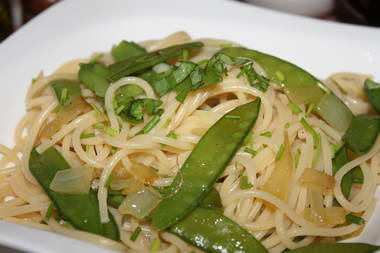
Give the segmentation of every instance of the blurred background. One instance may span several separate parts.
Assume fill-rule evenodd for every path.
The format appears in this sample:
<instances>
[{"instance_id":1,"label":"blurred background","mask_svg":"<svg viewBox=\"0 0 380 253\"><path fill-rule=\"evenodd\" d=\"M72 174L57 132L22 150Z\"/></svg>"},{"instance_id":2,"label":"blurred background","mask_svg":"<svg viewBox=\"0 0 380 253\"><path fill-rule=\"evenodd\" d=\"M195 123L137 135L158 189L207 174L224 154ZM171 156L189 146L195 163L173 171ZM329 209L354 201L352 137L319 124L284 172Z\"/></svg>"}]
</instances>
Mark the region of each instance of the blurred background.
<instances>
[{"instance_id":1,"label":"blurred background","mask_svg":"<svg viewBox=\"0 0 380 253\"><path fill-rule=\"evenodd\" d=\"M380 27L380 0L234 0L246 3L291 13L339 22L351 23L361 25ZM35 16L52 5L61 0L0 0L0 42Z\"/></svg>"}]
</instances>

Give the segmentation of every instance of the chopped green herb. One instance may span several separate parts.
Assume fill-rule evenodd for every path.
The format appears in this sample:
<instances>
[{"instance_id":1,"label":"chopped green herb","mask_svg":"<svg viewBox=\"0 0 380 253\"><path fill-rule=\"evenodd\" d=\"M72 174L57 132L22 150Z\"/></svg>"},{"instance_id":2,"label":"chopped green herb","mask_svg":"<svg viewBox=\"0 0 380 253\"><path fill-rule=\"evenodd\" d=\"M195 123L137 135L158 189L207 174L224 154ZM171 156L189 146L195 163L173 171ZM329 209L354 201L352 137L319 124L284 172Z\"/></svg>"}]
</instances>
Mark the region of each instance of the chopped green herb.
<instances>
[{"instance_id":1,"label":"chopped green herb","mask_svg":"<svg viewBox=\"0 0 380 253\"><path fill-rule=\"evenodd\" d=\"M144 129L140 130L137 134L139 135L140 134L145 134L151 131L154 127L160 120L160 116L159 115L155 115L143 128Z\"/></svg>"},{"instance_id":2,"label":"chopped green herb","mask_svg":"<svg viewBox=\"0 0 380 253\"><path fill-rule=\"evenodd\" d=\"M159 238L155 238L152 243L150 248L150 252L153 253L157 252L160 248L160 244L161 242Z\"/></svg>"},{"instance_id":3,"label":"chopped green herb","mask_svg":"<svg viewBox=\"0 0 380 253\"><path fill-rule=\"evenodd\" d=\"M287 106L293 113L298 114L302 112L301 108L296 104L294 103L288 103Z\"/></svg>"},{"instance_id":4,"label":"chopped green herb","mask_svg":"<svg viewBox=\"0 0 380 253\"><path fill-rule=\"evenodd\" d=\"M117 131L110 127L105 127L104 129L105 133L112 137L116 137L118 134L118 132Z\"/></svg>"},{"instance_id":5,"label":"chopped green herb","mask_svg":"<svg viewBox=\"0 0 380 253\"><path fill-rule=\"evenodd\" d=\"M136 242L136 240L140 234L142 230L141 227L137 227L132 234L130 238L130 240L134 242L135 240Z\"/></svg>"},{"instance_id":6,"label":"chopped green herb","mask_svg":"<svg viewBox=\"0 0 380 253\"><path fill-rule=\"evenodd\" d=\"M109 188L110 185L113 179L113 173L111 173L107 179L104 185L105 188Z\"/></svg>"},{"instance_id":7,"label":"chopped green herb","mask_svg":"<svg viewBox=\"0 0 380 253\"><path fill-rule=\"evenodd\" d=\"M352 223L360 225L364 225L365 224L365 220L361 217L350 214L347 214L346 217L346 221Z\"/></svg>"},{"instance_id":8,"label":"chopped green herb","mask_svg":"<svg viewBox=\"0 0 380 253\"><path fill-rule=\"evenodd\" d=\"M279 149L277 153L276 154L275 159L276 161L280 160L285 150L285 148L284 144L281 144Z\"/></svg>"},{"instance_id":9,"label":"chopped green herb","mask_svg":"<svg viewBox=\"0 0 380 253\"><path fill-rule=\"evenodd\" d=\"M92 138L96 136L95 133L85 133L80 135L80 139Z\"/></svg>"},{"instance_id":10,"label":"chopped green herb","mask_svg":"<svg viewBox=\"0 0 380 253\"><path fill-rule=\"evenodd\" d=\"M319 145L320 145L320 136L311 126L303 117L300 121L304 128L313 136L315 148L316 147Z\"/></svg>"},{"instance_id":11,"label":"chopped green herb","mask_svg":"<svg viewBox=\"0 0 380 253\"><path fill-rule=\"evenodd\" d=\"M171 138L176 139L178 138L178 136L174 131L170 131L166 136Z\"/></svg>"},{"instance_id":12,"label":"chopped green herb","mask_svg":"<svg viewBox=\"0 0 380 253\"><path fill-rule=\"evenodd\" d=\"M253 67L253 63L250 63L245 65L241 68L241 72L237 75L238 79L242 74L245 74L248 81L251 86L261 91L262 92L266 92L269 86L269 79L256 73L256 72Z\"/></svg>"},{"instance_id":13,"label":"chopped green herb","mask_svg":"<svg viewBox=\"0 0 380 253\"><path fill-rule=\"evenodd\" d=\"M295 156L295 166L297 167L299 163L301 155L301 150L299 149L297 149L297 152Z\"/></svg>"},{"instance_id":14,"label":"chopped green herb","mask_svg":"<svg viewBox=\"0 0 380 253\"><path fill-rule=\"evenodd\" d=\"M302 118L301 121L300 121L303 126L313 137L314 143L314 148L316 149L316 153L315 151L313 159L312 164L312 168L314 168L315 167L321 153L321 148L322 150L321 143L321 138L320 136L311 126L305 119L306 118Z\"/></svg>"},{"instance_id":15,"label":"chopped green herb","mask_svg":"<svg viewBox=\"0 0 380 253\"><path fill-rule=\"evenodd\" d=\"M260 134L260 136L268 137L272 137L272 132L268 131L265 132Z\"/></svg>"},{"instance_id":16,"label":"chopped green herb","mask_svg":"<svg viewBox=\"0 0 380 253\"><path fill-rule=\"evenodd\" d=\"M240 119L240 116L236 115L225 115L224 118L227 119Z\"/></svg>"},{"instance_id":17,"label":"chopped green herb","mask_svg":"<svg viewBox=\"0 0 380 253\"><path fill-rule=\"evenodd\" d=\"M105 119L103 120L108 121L108 117L107 116L104 112L100 111L98 107L93 103L90 103L90 106L94 109L97 114L97 116L101 119Z\"/></svg>"},{"instance_id":18,"label":"chopped green herb","mask_svg":"<svg viewBox=\"0 0 380 253\"><path fill-rule=\"evenodd\" d=\"M311 112L317 107L317 104L315 103L311 103L307 108L306 112L305 117L310 117Z\"/></svg>"},{"instance_id":19,"label":"chopped green herb","mask_svg":"<svg viewBox=\"0 0 380 253\"><path fill-rule=\"evenodd\" d=\"M251 130L247 135L243 141L243 144L246 145L251 142L252 137L253 133Z\"/></svg>"},{"instance_id":20,"label":"chopped green herb","mask_svg":"<svg viewBox=\"0 0 380 253\"><path fill-rule=\"evenodd\" d=\"M95 129L103 129L106 127L102 125L93 125L92 127Z\"/></svg>"},{"instance_id":21,"label":"chopped green herb","mask_svg":"<svg viewBox=\"0 0 380 253\"><path fill-rule=\"evenodd\" d=\"M167 118L167 119L164 124L163 126L164 128L168 128L168 127L170 124L172 120L172 118Z\"/></svg>"},{"instance_id":22,"label":"chopped green herb","mask_svg":"<svg viewBox=\"0 0 380 253\"><path fill-rule=\"evenodd\" d=\"M249 184L248 177L246 176L241 176L240 179L239 184L240 182L240 188L243 189L250 189L254 186L250 183Z\"/></svg>"},{"instance_id":23,"label":"chopped green herb","mask_svg":"<svg viewBox=\"0 0 380 253\"><path fill-rule=\"evenodd\" d=\"M280 81L282 82L285 81L285 78L281 71L276 71L275 74L276 76L279 80Z\"/></svg>"},{"instance_id":24,"label":"chopped green herb","mask_svg":"<svg viewBox=\"0 0 380 253\"><path fill-rule=\"evenodd\" d=\"M112 147L110 151L110 152L112 155L116 153L118 148L113 146Z\"/></svg>"},{"instance_id":25,"label":"chopped green herb","mask_svg":"<svg viewBox=\"0 0 380 253\"><path fill-rule=\"evenodd\" d=\"M254 155L256 155L258 152L248 147L247 146L244 150L244 152Z\"/></svg>"},{"instance_id":26,"label":"chopped green herb","mask_svg":"<svg viewBox=\"0 0 380 253\"><path fill-rule=\"evenodd\" d=\"M288 129L290 127L290 123L286 123L285 125L285 129Z\"/></svg>"},{"instance_id":27,"label":"chopped green herb","mask_svg":"<svg viewBox=\"0 0 380 253\"><path fill-rule=\"evenodd\" d=\"M115 109L115 114L118 115L125 109L125 105L119 105L121 106L117 107L116 111Z\"/></svg>"},{"instance_id":28,"label":"chopped green herb","mask_svg":"<svg viewBox=\"0 0 380 253\"><path fill-rule=\"evenodd\" d=\"M47 210L45 214L45 220L48 221L51 217L53 213L54 208L54 204L52 203L50 203Z\"/></svg>"}]
</instances>

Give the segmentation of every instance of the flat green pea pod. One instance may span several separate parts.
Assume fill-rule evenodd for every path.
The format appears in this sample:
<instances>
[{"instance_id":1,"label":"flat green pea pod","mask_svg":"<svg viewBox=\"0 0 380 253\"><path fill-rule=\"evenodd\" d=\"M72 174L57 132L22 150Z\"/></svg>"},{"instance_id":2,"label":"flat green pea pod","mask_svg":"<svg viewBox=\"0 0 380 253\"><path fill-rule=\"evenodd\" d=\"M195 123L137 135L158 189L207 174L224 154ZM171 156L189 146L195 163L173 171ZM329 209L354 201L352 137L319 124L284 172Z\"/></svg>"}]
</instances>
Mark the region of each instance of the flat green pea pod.
<instances>
[{"instance_id":1,"label":"flat green pea pod","mask_svg":"<svg viewBox=\"0 0 380 253\"><path fill-rule=\"evenodd\" d=\"M256 99L255 101L239 106L225 115L210 128L204 135L193 150L178 173L170 187L171 194L167 194L165 198L160 203L153 213L152 222L153 226L160 230L165 229L179 221L192 211L196 207L208 193L243 142L245 137L252 128L257 118L260 107L260 99Z\"/></svg>"},{"instance_id":2,"label":"flat green pea pod","mask_svg":"<svg viewBox=\"0 0 380 253\"><path fill-rule=\"evenodd\" d=\"M100 223L99 209L97 196L95 192L90 190L89 194L63 194L52 191L49 186L57 171L62 170L69 169L69 166L62 156L56 149L52 147L46 150L43 154L39 154L34 148L31 154L29 162L30 170L34 176L53 202L61 217L77 229L106 237L113 240L119 241L119 231L111 213L110 216L110 222L104 224Z\"/></svg>"},{"instance_id":3,"label":"flat green pea pod","mask_svg":"<svg viewBox=\"0 0 380 253\"><path fill-rule=\"evenodd\" d=\"M255 61L263 68L270 79L275 82L284 84L290 98L294 102L300 104L308 104L313 103L318 105L316 112L327 122L336 129L343 131L347 129L352 119L352 114L348 107L329 90L324 84L311 74L299 67L291 63L276 57L254 50L238 47L232 47L221 50L220 52L231 57L238 57L249 58Z\"/></svg>"},{"instance_id":4,"label":"flat green pea pod","mask_svg":"<svg viewBox=\"0 0 380 253\"><path fill-rule=\"evenodd\" d=\"M210 253L238 252L245 253L264 253L268 252L265 247L248 232L237 224L219 212L211 209L196 207L190 214L180 221L169 228L168 231L179 236L181 238L189 243Z\"/></svg>"},{"instance_id":5,"label":"flat green pea pod","mask_svg":"<svg viewBox=\"0 0 380 253\"><path fill-rule=\"evenodd\" d=\"M362 243L323 243L319 244L314 244L296 249L288 251L285 252L287 253L370 253L377 252L380 248L380 246L373 245Z\"/></svg>"}]
</instances>

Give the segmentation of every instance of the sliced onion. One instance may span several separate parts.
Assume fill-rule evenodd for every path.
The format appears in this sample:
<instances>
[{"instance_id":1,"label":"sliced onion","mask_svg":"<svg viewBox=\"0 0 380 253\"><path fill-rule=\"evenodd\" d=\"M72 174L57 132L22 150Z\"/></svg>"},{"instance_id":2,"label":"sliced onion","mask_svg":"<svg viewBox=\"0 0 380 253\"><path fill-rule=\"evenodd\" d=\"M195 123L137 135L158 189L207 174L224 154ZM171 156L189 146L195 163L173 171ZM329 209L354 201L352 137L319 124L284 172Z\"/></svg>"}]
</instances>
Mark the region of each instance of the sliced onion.
<instances>
[{"instance_id":1,"label":"sliced onion","mask_svg":"<svg viewBox=\"0 0 380 253\"><path fill-rule=\"evenodd\" d=\"M289 189L291 182L292 175L293 171L293 162L291 152L291 148L287 133L285 136L284 146L285 148L280 160L276 163L276 167L265 185L264 184L263 190L274 195L280 199L286 201L288 197Z\"/></svg>"},{"instance_id":2,"label":"sliced onion","mask_svg":"<svg viewBox=\"0 0 380 253\"><path fill-rule=\"evenodd\" d=\"M304 218L316 224L321 226L325 226L329 227L344 223L345 221L345 217L347 213L345 209L341 207L324 207L324 202L323 195L320 191L309 190L308 193L310 208L306 208L303 212Z\"/></svg>"},{"instance_id":3,"label":"sliced onion","mask_svg":"<svg viewBox=\"0 0 380 253\"><path fill-rule=\"evenodd\" d=\"M328 194L332 192L333 187L334 189L335 182L335 178L323 172L314 169L308 168L304 170L304 172L299 179L299 182L308 188L319 192L324 194Z\"/></svg>"},{"instance_id":4,"label":"sliced onion","mask_svg":"<svg viewBox=\"0 0 380 253\"><path fill-rule=\"evenodd\" d=\"M129 169L130 174L148 184L152 184L159 176L155 169L149 166L149 167L144 165L144 164L138 162L132 161L132 167L130 168Z\"/></svg>"},{"instance_id":5,"label":"sliced onion","mask_svg":"<svg viewBox=\"0 0 380 253\"><path fill-rule=\"evenodd\" d=\"M79 95L74 95L70 100L70 102L58 111L55 119L48 124L42 129L40 133L42 138L49 138L54 134L60 130L62 126L67 124L69 123L80 115L91 110L91 108L85 100Z\"/></svg>"},{"instance_id":6,"label":"sliced onion","mask_svg":"<svg viewBox=\"0 0 380 253\"><path fill-rule=\"evenodd\" d=\"M351 122L353 115L349 108L337 97L333 93L329 93L324 96L319 102L316 110L318 115L334 128L340 131L346 131L349 126Z\"/></svg>"},{"instance_id":7,"label":"sliced onion","mask_svg":"<svg viewBox=\"0 0 380 253\"><path fill-rule=\"evenodd\" d=\"M123 190L122 193L127 195L128 194L134 192L136 192L145 188L144 183L137 179L133 177L132 178L124 179L121 180L117 179L112 180L110 187L113 190Z\"/></svg>"},{"instance_id":8,"label":"sliced onion","mask_svg":"<svg viewBox=\"0 0 380 253\"><path fill-rule=\"evenodd\" d=\"M126 214L131 215L139 219L142 219L149 215L152 211L158 204L160 201L160 197L158 193L154 192L154 190L148 187L144 189L130 194L125 198L121 204L118 209L121 214L126 215Z\"/></svg>"},{"instance_id":9,"label":"sliced onion","mask_svg":"<svg viewBox=\"0 0 380 253\"><path fill-rule=\"evenodd\" d=\"M93 168L87 166L83 166L85 167L71 169L61 170L56 173L49 187L52 190L59 193L74 194L84 194L88 193L91 185L92 176L93 172Z\"/></svg>"},{"instance_id":10,"label":"sliced onion","mask_svg":"<svg viewBox=\"0 0 380 253\"><path fill-rule=\"evenodd\" d=\"M303 214L304 218L314 223L315 224L322 226L334 226L339 224L343 224L345 221L345 217L347 213L345 209L341 207L323 207L325 208L316 209L308 208L304 209Z\"/></svg>"}]
</instances>

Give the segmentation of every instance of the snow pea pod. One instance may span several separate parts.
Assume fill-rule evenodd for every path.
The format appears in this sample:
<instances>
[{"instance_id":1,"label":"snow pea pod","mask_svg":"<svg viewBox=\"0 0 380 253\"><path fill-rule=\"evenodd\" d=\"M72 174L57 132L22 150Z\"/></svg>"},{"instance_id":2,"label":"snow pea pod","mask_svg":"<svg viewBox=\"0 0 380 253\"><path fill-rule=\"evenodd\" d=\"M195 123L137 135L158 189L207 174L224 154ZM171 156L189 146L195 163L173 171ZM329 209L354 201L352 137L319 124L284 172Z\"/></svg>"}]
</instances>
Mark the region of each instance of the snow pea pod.
<instances>
[{"instance_id":1,"label":"snow pea pod","mask_svg":"<svg viewBox=\"0 0 380 253\"><path fill-rule=\"evenodd\" d=\"M240 106L225 115L212 126L204 135L195 147L181 168L170 187L171 194L160 202L153 214L152 221L153 226L160 230L167 228L183 218L195 208L208 193L220 175L231 160L242 143L245 137L252 128L257 118L260 107L260 98L254 101Z\"/></svg>"},{"instance_id":2,"label":"snow pea pod","mask_svg":"<svg viewBox=\"0 0 380 253\"><path fill-rule=\"evenodd\" d=\"M212 253L235 252L241 252L264 253L268 252L265 247L248 232L237 224L219 212L212 209L197 207L190 214L180 221L169 228L168 231L178 236L189 243L208 252Z\"/></svg>"},{"instance_id":3,"label":"snow pea pod","mask_svg":"<svg viewBox=\"0 0 380 253\"><path fill-rule=\"evenodd\" d=\"M341 131L346 130L352 118L352 114L348 107L338 98L318 79L303 69L291 63L276 57L254 50L238 47L231 47L221 50L220 52L231 57L240 57L249 58L255 61L263 68L270 79L275 82L279 82L283 83L288 92L288 95L293 102L300 104L305 104L314 103L321 104L320 108L318 107L316 112L328 123L335 128ZM338 119L333 115L339 115L339 119ZM335 112L332 116L331 109Z\"/></svg>"},{"instance_id":4,"label":"snow pea pod","mask_svg":"<svg viewBox=\"0 0 380 253\"><path fill-rule=\"evenodd\" d=\"M327 253L372 253L378 251L380 248L380 246L373 245L362 243L323 243L321 244L314 244L296 249L288 251L285 252L290 253L322 253L320 252Z\"/></svg>"},{"instance_id":5,"label":"snow pea pod","mask_svg":"<svg viewBox=\"0 0 380 253\"><path fill-rule=\"evenodd\" d=\"M57 171L62 170L69 169L70 167L58 151L53 147L46 150L43 154L39 154L34 148L31 154L29 162L30 170L45 191L53 202L59 213L62 218L76 228L80 230L100 235L118 241L119 239L119 231L111 213L110 216L110 222L104 224L100 223L99 208L96 192L91 191L87 194L63 194L52 191L49 186Z\"/></svg>"}]
</instances>

